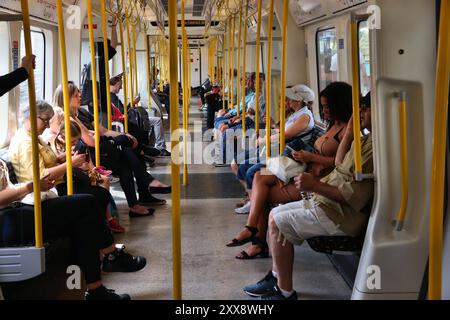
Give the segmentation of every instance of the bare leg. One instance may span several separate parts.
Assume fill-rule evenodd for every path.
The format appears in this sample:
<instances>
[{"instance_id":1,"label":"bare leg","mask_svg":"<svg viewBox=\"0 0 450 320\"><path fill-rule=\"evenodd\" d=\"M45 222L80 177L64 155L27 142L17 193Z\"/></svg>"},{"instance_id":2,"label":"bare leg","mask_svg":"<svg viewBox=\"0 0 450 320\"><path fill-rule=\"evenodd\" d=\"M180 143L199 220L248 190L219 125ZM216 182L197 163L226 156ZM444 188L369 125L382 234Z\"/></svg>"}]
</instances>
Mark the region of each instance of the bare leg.
<instances>
[{"instance_id":1,"label":"bare leg","mask_svg":"<svg viewBox=\"0 0 450 320\"><path fill-rule=\"evenodd\" d=\"M291 243L287 242L284 247L282 242L278 242L279 230L276 224L272 212L269 217L269 241L271 249L273 260L273 264L272 271L277 272L278 276L278 286L282 289L286 291L293 291L293 283L292 279L294 258L294 247Z\"/></svg>"}]
</instances>

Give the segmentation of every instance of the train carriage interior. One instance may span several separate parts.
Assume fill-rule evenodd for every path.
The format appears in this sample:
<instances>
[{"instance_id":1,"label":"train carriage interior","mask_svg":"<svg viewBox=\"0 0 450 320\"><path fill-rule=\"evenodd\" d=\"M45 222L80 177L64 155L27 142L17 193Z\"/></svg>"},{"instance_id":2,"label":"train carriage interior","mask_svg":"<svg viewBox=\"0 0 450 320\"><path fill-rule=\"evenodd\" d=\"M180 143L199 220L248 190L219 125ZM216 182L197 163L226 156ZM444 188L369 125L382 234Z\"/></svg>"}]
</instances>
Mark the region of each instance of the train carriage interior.
<instances>
[{"instance_id":1,"label":"train carriage interior","mask_svg":"<svg viewBox=\"0 0 450 320\"><path fill-rule=\"evenodd\" d=\"M450 229L448 211L448 115L450 83L450 0L0 0L0 300L347 300L450 300Z\"/></svg>"}]
</instances>

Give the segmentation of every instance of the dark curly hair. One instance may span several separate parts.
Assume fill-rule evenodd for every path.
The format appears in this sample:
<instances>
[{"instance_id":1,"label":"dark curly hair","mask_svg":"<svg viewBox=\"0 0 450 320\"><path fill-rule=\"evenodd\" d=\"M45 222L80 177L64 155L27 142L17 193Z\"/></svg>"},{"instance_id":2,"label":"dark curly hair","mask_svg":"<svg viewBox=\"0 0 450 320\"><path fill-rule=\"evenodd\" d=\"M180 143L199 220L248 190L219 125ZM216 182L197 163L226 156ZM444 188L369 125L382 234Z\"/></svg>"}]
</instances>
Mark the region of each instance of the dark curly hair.
<instances>
[{"instance_id":1,"label":"dark curly hair","mask_svg":"<svg viewBox=\"0 0 450 320\"><path fill-rule=\"evenodd\" d=\"M320 93L320 97L326 98L328 102L328 107L330 111L331 118L328 124L328 128L330 128L334 125L335 121L344 122L348 122L351 117L353 113L352 106L353 106L352 91L352 86L346 83L342 82L334 82L329 85ZM323 107L319 98L320 110L320 115L323 121Z\"/></svg>"}]
</instances>

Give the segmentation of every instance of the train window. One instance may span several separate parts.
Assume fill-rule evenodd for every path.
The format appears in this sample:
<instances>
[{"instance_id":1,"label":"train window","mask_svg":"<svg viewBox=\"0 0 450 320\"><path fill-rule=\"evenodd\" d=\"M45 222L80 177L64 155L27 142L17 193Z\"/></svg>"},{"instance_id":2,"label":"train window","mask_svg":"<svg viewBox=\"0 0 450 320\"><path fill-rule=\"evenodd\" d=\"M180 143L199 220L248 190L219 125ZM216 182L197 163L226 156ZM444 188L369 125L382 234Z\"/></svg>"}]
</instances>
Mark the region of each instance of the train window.
<instances>
[{"instance_id":1,"label":"train window","mask_svg":"<svg viewBox=\"0 0 450 320\"><path fill-rule=\"evenodd\" d=\"M317 59L318 73L319 91L322 91L328 85L333 82L338 81L339 68L338 51L336 30L334 27L329 29L323 30L318 31L316 40L317 42Z\"/></svg>"},{"instance_id":2,"label":"train window","mask_svg":"<svg viewBox=\"0 0 450 320\"><path fill-rule=\"evenodd\" d=\"M5 22L0 22L0 43L3 43L5 45L0 46L0 59L3 63L0 64L0 75L7 74L10 70L10 57L9 59L10 46L9 45L10 41L8 24ZM0 148L4 147L7 143L8 129L8 122L9 118L8 114L9 99L9 95L5 93L0 99Z\"/></svg>"},{"instance_id":3,"label":"train window","mask_svg":"<svg viewBox=\"0 0 450 320\"><path fill-rule=\"evenodd\" d=\"M369 31L368 24L367 20L365 21L360 21L358 25L359 41L358 46L359 44L359 52L360 74L360 86L361 94L364 96L371 91L371 81L370 58L370 52Z\"/></svg>"},{"instance_id":4,"label":"train window","mask_svg":"<svg viewBox=\"0 0 450 320\"><path fill-rule=\"evenodd\" d=\"M31 31L31 37L33 53L36 57L36 67L34 71L36 95L36 100L45 100L45 65L46 49L45 36L43 32L39 30L33 29ZM20 86L20 100L19 104L20 108L19 113L24 108L29 104L28 91L28 82L23 82ZM26 52L25 47L23 29L21 33L20 47L21 57L25 56Z\"/></svg>"}]
</instances>

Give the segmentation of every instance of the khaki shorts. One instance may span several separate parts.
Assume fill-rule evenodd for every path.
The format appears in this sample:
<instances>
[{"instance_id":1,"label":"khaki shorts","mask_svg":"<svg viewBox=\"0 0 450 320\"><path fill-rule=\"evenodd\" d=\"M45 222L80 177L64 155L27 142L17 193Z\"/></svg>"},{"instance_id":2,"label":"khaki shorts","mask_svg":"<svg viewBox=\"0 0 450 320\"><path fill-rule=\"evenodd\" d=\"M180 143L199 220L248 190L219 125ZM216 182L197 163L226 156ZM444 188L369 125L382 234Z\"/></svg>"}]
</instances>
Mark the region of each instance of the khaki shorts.
<instances>
[{"instance_id":1,"label":"khaki shorts","mask_svg":"<svg viewBox=\"0 0 450 320\"><path fill-rule=\"evenodd\" d=\"M305 240L319 236L341 236L345 235L328 217L324 211L319 207L315 206L311 200L312 208L305 208L305 204L303 200L298 202L294 202L280 206L272 210L272 213L276 224L281 233L287 241L294 245L302 245Z\"/></svg>"}]
</instances>

